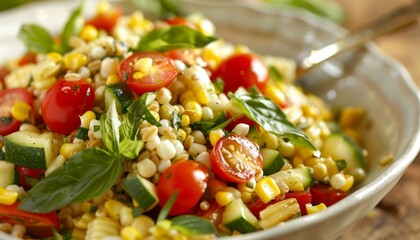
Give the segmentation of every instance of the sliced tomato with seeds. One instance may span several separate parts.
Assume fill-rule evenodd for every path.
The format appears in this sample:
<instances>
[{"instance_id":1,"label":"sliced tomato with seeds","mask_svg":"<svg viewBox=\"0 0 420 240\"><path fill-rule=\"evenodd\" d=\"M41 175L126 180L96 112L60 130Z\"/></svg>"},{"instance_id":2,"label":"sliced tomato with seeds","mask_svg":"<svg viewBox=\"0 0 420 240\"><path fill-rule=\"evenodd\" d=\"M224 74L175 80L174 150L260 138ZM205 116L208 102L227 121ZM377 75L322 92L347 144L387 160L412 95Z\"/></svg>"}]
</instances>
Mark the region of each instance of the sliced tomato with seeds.
<instances>
[{"instance_id":1,"label":"sliced tomato with seeds","mask_svg":"<svg viewBox=\"0 0 420 240\"><path fill-rule=\"evenodd\" d=\"M306 204L307 204L311 203L312 199L311 193L307 190L307 191L288 192L285 195L285 199L294 198L296 199L299 205L301 212L301 214L302 216L307 214L306 208Z\"/></svg>"},{"instance_id":2,"label":"sliced tomato with seeds","mask_svg":"<svg viewBox=\"0 0 420 240\"><path fill-rule=\"evenodd\" d=\"M312 196L312 205L317 205L323 202L326 206L330 206L334 204L344 198L348 196L348 192L345 192L338 190L333 189L330 185L319 183L321 184L316 184L310 187L310 192Z\"/></svg>"},{"instance_id":3,"label":"sliced tomato with seeds","mask_svg":"<svg viewBox=\"0 0 420 240\"><path fill-rule=\"evenodd\" d=\"M20 185L26 189L29 189L33 187L35 182L36 182L45 176L45 170L39 169L33 169L21 166L18 166L17 169L18 173L19 173Z\"/></svg>"},{"instance_id":4,"label":"sliced tomato with seeds","mask_svg":"<svg viewBox=\"0 0 420 240\"><path fill-rule=\"evenodd\" d=\"M233 182L240 183L249 181L258 174L262 172L263 160L258 146L246 137L238 135L231 135L220 138L211 152L211 166L214 173L219 177L229 182Z\"/></svg>"},{"instance_id":5,"label":"sliced tomato with seeds","mask_svg":"<svg viewBox=\"0 0 420 240\"><path fill-rule=\"evenodd\" d=\"M53 236L52 229L59 231L60 229L59 227L60 225L58 216L56 212L53 212L45 214L33 213L21 210L18 207L21 202L16 202L11 205L6 205L0 204L0 222L5 222L13 224L22 224L26 227L27 231L27 235L36 238L44 238Z\"/></svg>"},{"instance_id":6,"label":"sliced tomato with seeds","mask_svg":"<svg viewBox=\"0 0 420 240\"><path fill-rule=\"evenodd\" d=\"M22 122L14 118L11 114L11 110L13 106L16 102L21 101L33 106L33 98L32 94L23 88L14 88L10 89L5 89L0 92L0 135L5 136L13 132L18 130Z\"/></svg>"},{"instance_id":7,"label":"sliced tomato with seeds","mask_svg":"<svg viewBox=\"0 0 420 240\"><path fill-rule=\"evenodd\" d=\"M123 60L119 66L119 74L120 78L126 81L131 90L139 94L156 91L171 84L178 73L178 72L171 58L161 53L155 52L138 52ZM148 65L151 60L151 64L149 67Z\"/></svg>"}]
</instances>

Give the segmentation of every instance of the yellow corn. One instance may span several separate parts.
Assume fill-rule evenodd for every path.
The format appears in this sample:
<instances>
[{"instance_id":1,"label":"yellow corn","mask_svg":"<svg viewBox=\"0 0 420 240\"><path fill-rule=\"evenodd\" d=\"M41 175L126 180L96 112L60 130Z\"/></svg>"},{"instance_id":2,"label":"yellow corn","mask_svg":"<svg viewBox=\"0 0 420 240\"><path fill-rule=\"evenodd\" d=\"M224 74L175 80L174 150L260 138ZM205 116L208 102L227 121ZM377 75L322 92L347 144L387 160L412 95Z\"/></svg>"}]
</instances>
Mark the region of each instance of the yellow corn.
<instances>
[{"instance_id":1,"label":"yellow corn","mask_svg":"<svg viewBox=\"0 0 420 240\"><path fill-rule=\"evenodd\" d=\"M60 150L60 154L64 156L66 158L64 159L69 159L71 156L80 151L84 149L84 143L65 143L61 146Z\"/></svg>"},{"instance_id":2,"label":"yellow corn","mask_svg":"<svg viewBox=\"0 0 420 240\"><path fill-rule=\"evenodd\" d=\"M131 226L125 226L121 231L121 236L122 240L139 240L144 239L143 236L140 231L138 231L135 227Z\"/></svg>"},{"instance_id":3,"label":"yellow corn","mask_svg":"<svg viewBox=\"0 0 420 240\"><path fill-rule=\"evenodd\" d=\"M179 129L178 132L178 138L182 143L186 138L186 133L183 129Z\"/></svg>"},{"instance_id":4,"label":"yellow corn","mask_svg":"<svg viewBox=\"0 0 420 240\"><path fill-rule=\"evenodd\" d=\"M246 204L250 202L251 202L252 198L252 193L248 192L241 192L241 197L242 201Z\"/></svg>"},{"instance_id":5,"label":"yellow corn","mask_svg":"<svg viewBox=\"0 0 420 240\"><path fill-rule=\"evenodd\" d=\"M204 48L202 54L203 59L207 62L212 69L214 69L220 64L221 60L220 56L217 55L215 50L211 48Z\"/></svg>"},{"instance_id":6,"label":"yellow corn","mask_svg":"<svg viewBox=\"0 0 420 240\"><path fill-rule=\"evenodd\" d=\"M82 202L81 205L81 211L85 213L91 212L93 207L96 205L94 205L90 202Z\"/></svg>"},{"instance_id":7,"label":"yellow corn","mask_svg":"<svg viewBox=\"0 0 420 240\"><path fill-rule=\"evenodd\" d=\"M184 114L182 114L181 119L181 126L186 127L190 124L190 119L188 115Z\"/></svg>"},{"instance_id":8,"label":"yellow corn","mask_svg":"<svg viewBox=\"0 0 420 240\"><path fill-rule=\"evenodd\" d=\"M111 74L107 77L106 82L106 84L110 84L117 83L121 81L118 75L116 74Z\"/></svg>"},{"instance_id":9,"label":"yellow corn","mask_svg":"<svg viewBox=\"0 0 420 240\"><path fill-rule=\"evenodd\" d=\"M200 104L198 102L194 101L189 101L184 104L183 103L184 110L185 108L184 114L186 114L189 116L191 124L192 123L193 123L201 120L202 114L202 108Z\"/></svg>"},{"instance_id":10,"label":"yellow corn","mask_svg":"<svg viewBox=\"0 0 420 240\"><path fill-rule=\"evenodd\" d=\"M89 129L90 123L93 119L96 119L96 116L94 112L89 110L90 111L86 111L81 117L80 115L81 124L80 128L81 127Z\"/></svg>"},{"instance_id":11,"label":"yellow corn","mask_svg":"<svg viewBox=\"0 0 420 240\"><path fill-rule=\"evenodd\" d=\"M223 207L226 206L235 199L234 195L230 192L222 191L216 192L215 199L218 204L218 205Z\"/></svg>"},{"instance_id":12,"label":"yellow corn","mask_svg":"<svg viewBox=\"0 0 420 240\"><path fill-rule=\"evenodd\" d=\"M75 227L86 230L89 223L95 219L95 215L91 213L85 213L79 218L73 219L73 223Z\"/></svg>"},{"instance_id":13,"label":"yellow corn","mask_svg":"<svg viewBox=\"0 0 420 240\"><path fill-rule=\"evenodd\" d=\"M284 93L275 85L271 84L269 84L266 88L264 92L267 97L271 99L276 103L281 106L285 104L286 102L286 97Z\"/></svg>"},{"instance_id":14,"label":"yellow corn","mask_svg":"<svg viewBox=\"0 0 420 240\"><path fill-rule=\"evenodd\" d=\"M225 132L221 129L216 129L211 131L210 130L209 136L210 142L212 146L215 146L217 142L220 138L225 136Z\"/></svg>"},{"instance_id":15,"label":"yellow corn","mask_svg":"<svg viewBox=\"0 0 420 240\"><path fill-rule=\"evenodd\" d=\"M76 70L83 66L84 66L87 64L88 60L86 55L81 53L69 53L64 56L63 60L65 67L71 70Z\"/></svg>"},{"instance_id":16,"label":"yellow corn","mask_svg":"<svg viewBox=\"0 0 420 240\"><path fill-rule=\"evenodd\" d=\"M356 127L360 122L364 116L365 115L365 111L363 108L357 107L347 107L342 110L340 115L339 118L339 122L342 127Z\"/></svg>"},{"instance_id":17,"label":"yellow corn","mask_svg":"<svg viewBox=\"0 0 420 240\"><path fill-rule=\"evenodd\" d=\"M95 40L98 36L98 30L93 26L88 24L84 26L80 33L80 36L84 41L89 42Z\"/></svg>"},{"instance_id":18,"label":"yellow corn","mask_svg":"<svg viewBox=\"0 0 420 240\"><path fill-rule=\"evenodd\" d=\"M124 205L124 204L118 201L113 199L110 199L106 201L104 206L107 213L110 217L116 220L118 220L120 215L121 209L127 206Z\"/></svg>"},{"instance_id":19,"label":"yellow corn","mask_svg":"<svg viewBox=\"0 0 420 240\"><path fill-rule=\"evenodd\" d=\"M340 188L340 190L345 191L345 192L350 190L354 183L354 177L351 175L346 175L348 174L344 175L345 177L346 182L345 185Z\"/></svg>"},{"instance_id":20,"label":"yellow corn","mask_svg":"<svg viewBox=\"0 0 420 240\"><path fill-rule=\"evenodd\" d=\"M99 15L103 14L107 14L111 9L112 7L109 2L105 0L102 0L98 3L97 8L97 14Z\"/></svg>"},{"instance_id":21,"label":"yellow corn","mask_svg":"<svg viewBox=\"0 0 420 240\"><path fill-rule=\"evenodd\" d=\"M0 204L9 205L11 205L15 203L18 197L18 193L14 191L12 191L2 187L0 187Z\"/></svg>"},{"instance_id":22,"label":"yellow corn","mask_svg":"<svg viewBox=\"0 0 420 240\"><path fill-rule=\"evenodd\" d=\"M150 112L157 121L160 121L160 117L159 113L154 111L150 111Z\"/></svg>"},{"instance_id":23,"label":"yellow corn","mask_svg":"<svg viewBox=\"0 0 420 240\"><path fill-rule=\"evenodd\" d=\"M179 102L180 100L181 104L183 104L189 101L198 101L198 100L193 91L192 90L188 90L181 94L180 98L179 96Z\"/></svg>"},{"instance_id":24,"label":"yellow corn","mask_svg":"<svg viewBox=\"0 0 420 240\"><path fill-rule=\"evenodd\" d=\"M61 60L63 59L61 54L56 52L51 52L47 54L47 59L52 61L56 63L63 61Z\"/></svg>"},{"instance_id":25,"label":"yellow corn","mask_svg":"<svg viewBox=\"0 0 420 240\"><path fill-rule=\"evenodd\" d=\"M78 228L74 228L71 234L72 235L72 239L85 239L86 234L86 230L83 230Z\"/></svg>"},{"instance_id":26,"label":"yellow corn","mask_svg":"<svg viewBox=\"0 0 420 240\"><path fill-rule=\"evenodd\" d=\"M308 214L313 214L321 211L327 209L327 207L324 203L320 203L320 204L313 206L310 204L306 204L306 209Z\"/></svg>"},{"instance_id":27,"label":"yellow corn","mask_svg":"<svg viewBox=\"0 0 420 240\"><path fill-rule=\"evenodd\" d=\"M265 203L267 203L280 194L281 192L274 179L273 179L269 177L265 177L258 181L257 184L255 188L255 192L260 199Z\"/></svg>"},{"instance_id":28,"label":"yellow corn","mask_svg":"<svg viewBox=\"0 0 420 240\"><path fill-rule=\"evenodd\" d=\"M11 110L11 113L13 117L19 121L23 121L29 118L30 114L31 106L28 104L22 101L17 101L13 106Z\"/></svg>"}]
</instances>

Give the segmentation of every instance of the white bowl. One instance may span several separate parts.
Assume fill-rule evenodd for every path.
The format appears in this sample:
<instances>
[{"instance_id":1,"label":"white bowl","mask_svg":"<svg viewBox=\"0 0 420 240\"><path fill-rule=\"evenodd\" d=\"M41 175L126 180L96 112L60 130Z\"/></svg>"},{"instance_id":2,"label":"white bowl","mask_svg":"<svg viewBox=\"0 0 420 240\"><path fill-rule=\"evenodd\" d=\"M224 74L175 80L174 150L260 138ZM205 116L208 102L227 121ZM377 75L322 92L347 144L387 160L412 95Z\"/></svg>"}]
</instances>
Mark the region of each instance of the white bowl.
<instances>
[{"instance_id":1,"label":"white bowl","mask_svg":"<svg viewBox=\"0 0 420 240\"><path fill-rule=\"evenodd\" d=\"M400 64L381 53L375 45L371 43L364 48L345 54L329 62L324 64L303 81L304 87L323 98L334 107L353 105L361 106L367 110L371 127L364 132L365 146L369 152L370 170L365 180L346 198L322 212L289 221L271 229L250 234L225 238L242 240L249 239L335 239L348 227L363 218L392 188L418 153L420 148L420 101L419 92L408 73ZM245 44L257 52L288 57L296 60L301 58L309 51L343 35L345 30L336 25L300 11L283 11L245 2L231 1L203 1L181 0L183 7L189 11L200 11L213 20L217 27L218 34L229 41ZM24 48L14 39L22 22L34 21L42 23L52 29L58 29L66 19L71 8L77 5L79 1L60 1L60 3L37 3L6 13L0 14L0 62L13 55L18 56ZM390 154L394 155L394 161L386 167L380 167L379 160ZM93 9L93 1L87 1L86 9Z\"/></svg>"}]
</instances>

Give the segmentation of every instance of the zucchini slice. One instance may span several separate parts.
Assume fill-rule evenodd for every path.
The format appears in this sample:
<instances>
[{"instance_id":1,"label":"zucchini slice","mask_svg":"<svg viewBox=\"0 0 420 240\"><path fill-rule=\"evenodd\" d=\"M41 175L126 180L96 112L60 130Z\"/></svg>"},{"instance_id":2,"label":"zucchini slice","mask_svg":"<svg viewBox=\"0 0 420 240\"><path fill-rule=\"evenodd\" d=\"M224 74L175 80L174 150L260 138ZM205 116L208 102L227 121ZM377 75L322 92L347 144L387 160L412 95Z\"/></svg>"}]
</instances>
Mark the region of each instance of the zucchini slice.
<instances>
[{"instance_id":1,"label":"zucchini slice","mask_svg":"<svg viewBox=\"0 0 420 240\"><path fill-rule=\"evenodd\" d=\"M107 84L105 87L105 109L109 109L108 108L112 102L112 100L115 100L116 106L118 113L122 114L126 113L128 108L132 103L134 100L134 96L131 90L128 85L124 82L119 82L117 83L111 84Z\"/></svg>"},{"instance_id":2,"label":"zucchini slice","mask_svg":"<svg viewBox=\"0 0 420 240\"><path fill-rule=\"evenodd\" d=\"M312 173L311 168L307 167L299 167L301 168L297 168L286 170L282 170L270 175L269 177L273 178L276 182L283 182L288 186L290 191L303 191L309 188L310 184L312 180Z\"/></svg>"},{"instance_id":3,"label":"zucchini slice","mask_svg":"<svg viewBox=\"0 0 420 240\"><path fill-rule=\"evenodd\" d=\"M14 183L15 179L15 165L12 163L0 160L0 187L4 187L4 188Z\"/></svg>"},{"instance_id":4,"label":"zucchini slice","mask_svg":"<svg viewBox=\"0 0 420 240\"><path fill-rule=\"evenodd\" d=\"M60 144L55 140L54 134L50 132L46 132L41 134L35 132L27 131L18 131L8 135L4 139L6 160L17 165L34 169L47 169L50 164L54 158L58 155Z\"/></svg>"},{"instance_id":5,"label":"zucchini slice","mask_svg":"<svg viewBox=\"0 0 420 240\"><path fill-rule=\"evenodd\" d=\"M131 196L138 204L140 208L144 211L148 211L155 207L159 202L158 198L157 189L155 185L151 182L140 176L136 175L128 178L123 182L123 187Z\"/></svg>"},{"instance_id":6,"label":"zucchini slice","mask_svg":"<svg viewBox=\"0 0 420 240\"><path fill-rule=\"evenodd\" d=\"M252 213L242 201L241 199L235 199L230 203L226 207L223 213L222 224L232 231L236 230L241 233L246 233L253 232L258 230L258 221L256 217Z\"/></svg>"},{"instance_id":7,"label":"zucchini slice","mask_svg":"<svg viewBox=\"0 0 420 240\"><path fill-rule=\"evenodd\" d=\"M271 149L265 148L261 148L260 150L262 155L263 161L263 169L264 175L270 175L275 173L281 170L281 169L285 163L282 157L279 152L279 151Z\"/></svg>"}]
</instances>

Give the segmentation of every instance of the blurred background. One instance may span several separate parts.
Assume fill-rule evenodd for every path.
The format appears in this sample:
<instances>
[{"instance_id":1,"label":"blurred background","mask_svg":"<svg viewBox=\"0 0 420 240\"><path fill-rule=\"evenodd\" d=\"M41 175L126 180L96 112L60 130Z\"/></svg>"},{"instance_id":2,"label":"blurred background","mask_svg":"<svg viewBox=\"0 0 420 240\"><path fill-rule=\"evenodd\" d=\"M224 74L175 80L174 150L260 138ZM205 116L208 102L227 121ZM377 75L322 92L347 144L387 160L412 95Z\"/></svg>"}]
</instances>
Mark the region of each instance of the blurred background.
<instances>
[{"instance_id":1,"label":"blurred background","mask_svg":"<svg viewBox=\"0 0 420 240\"><path fill-rule=\"evenodd\" d=\"M420 188L420 158L419 156L407 170L405 174L389 194L362 220L343 234L338 240L363 239L402 239L409 240L420 239ZM356 30L396 7L414 2L414 0L223 0L227 1L244 1L270 5L281 8L288 7L294 7L309 11L319 16L330 20L352 31ZM420 23L405 30L379 37L374 41L384 52L404 65L413 78L417 87L420 87ZM35 0L0 0L0 12L34 1ZM162 3L173 3L177 0L131 0L148 4L157 2Z\"/></svg>"}]
</instances>

